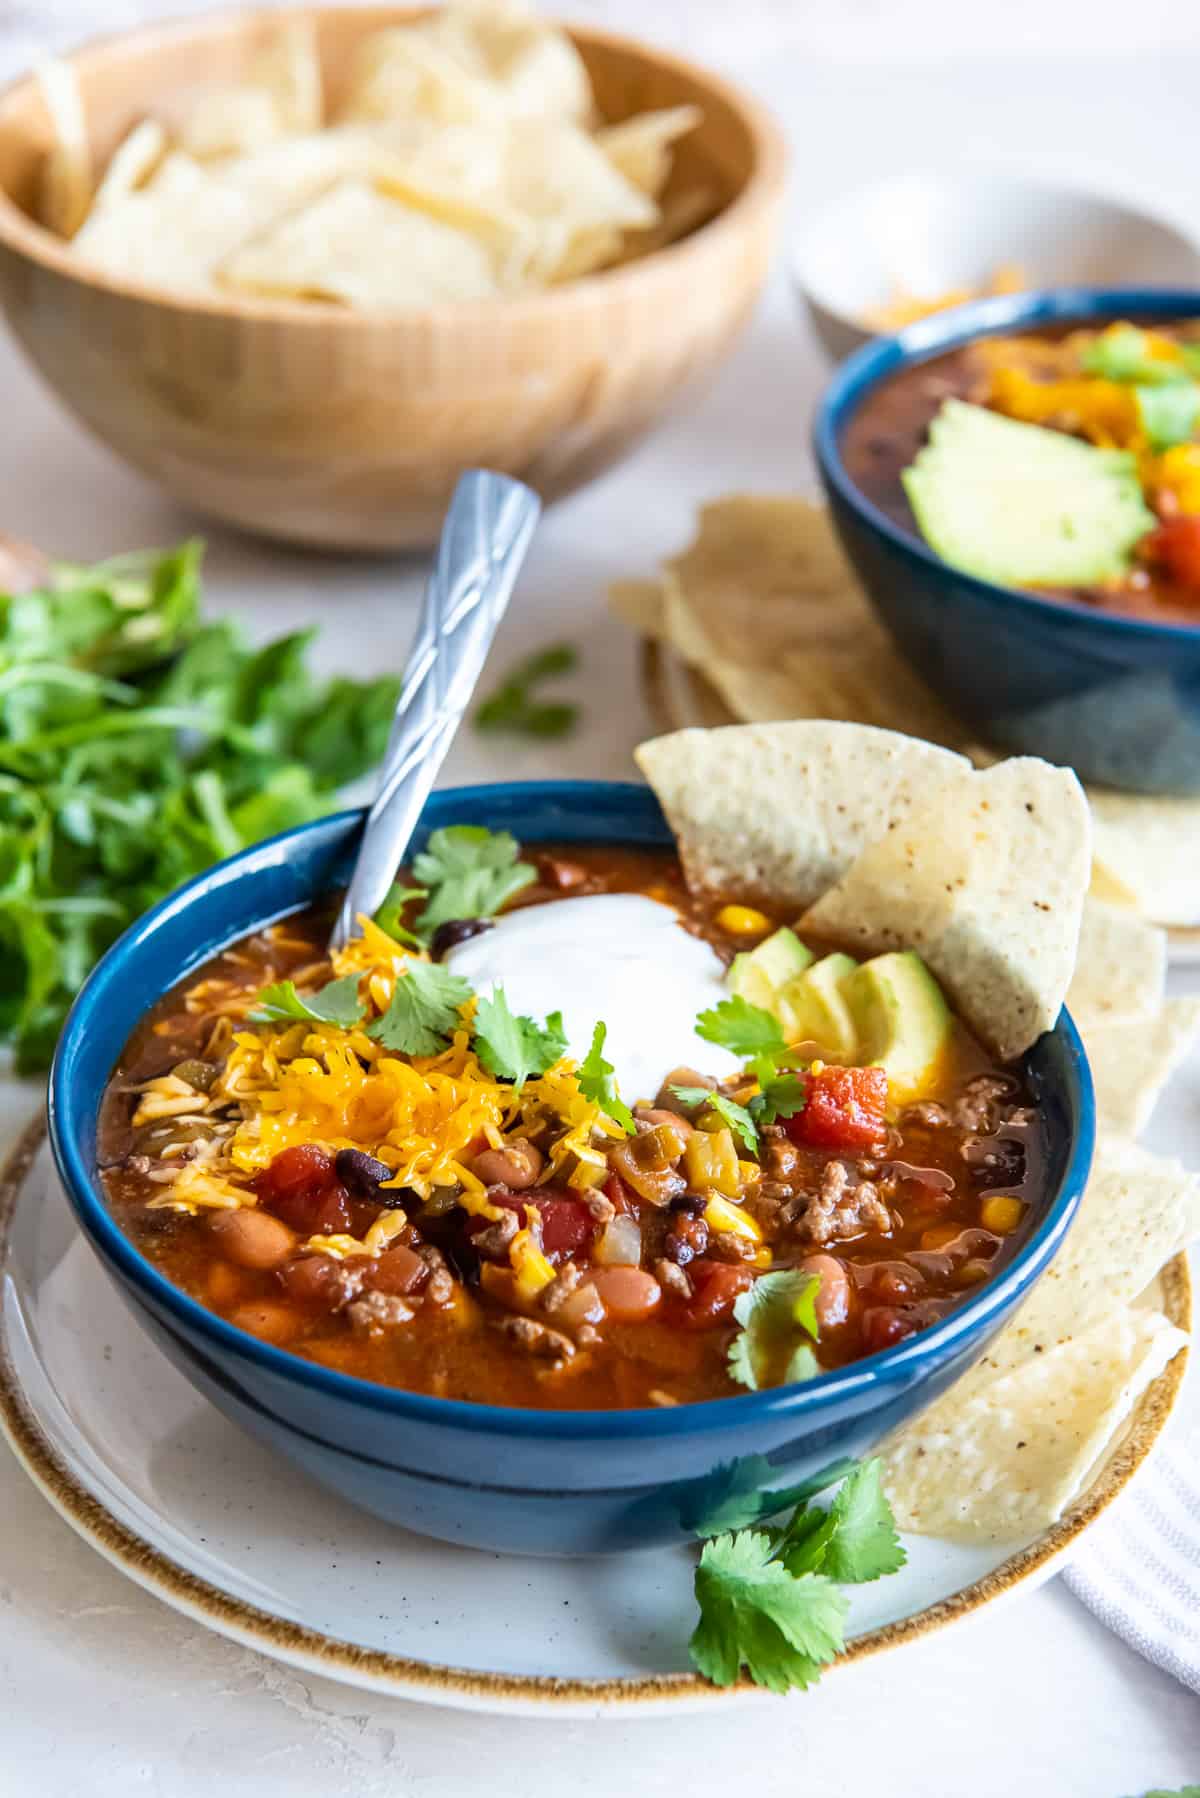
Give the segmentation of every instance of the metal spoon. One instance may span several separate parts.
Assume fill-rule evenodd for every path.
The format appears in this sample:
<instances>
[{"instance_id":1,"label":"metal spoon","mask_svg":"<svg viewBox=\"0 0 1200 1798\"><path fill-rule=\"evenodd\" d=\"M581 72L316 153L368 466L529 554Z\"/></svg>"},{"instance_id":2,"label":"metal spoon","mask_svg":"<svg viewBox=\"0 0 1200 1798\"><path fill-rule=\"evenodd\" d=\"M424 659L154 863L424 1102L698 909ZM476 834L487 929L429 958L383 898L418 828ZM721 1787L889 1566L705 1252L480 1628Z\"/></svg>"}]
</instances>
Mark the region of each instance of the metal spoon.
<instances>
[{"instance_id":1,"label":"metal spoon","mask_svg":"<svg viewBox=\"0 0 1200 1798\"><path fill-rule=\"evenodd\" d=\"M540 499L524 484L487 470L472 470L460 477L447 512L381 770L377 794L368 815L357 861L329 944L341 949L358 931L358 914L373 915L382 903L407 850L416 821L468 705L530 543L541 510Z\"/></svg>"}]
</instances>

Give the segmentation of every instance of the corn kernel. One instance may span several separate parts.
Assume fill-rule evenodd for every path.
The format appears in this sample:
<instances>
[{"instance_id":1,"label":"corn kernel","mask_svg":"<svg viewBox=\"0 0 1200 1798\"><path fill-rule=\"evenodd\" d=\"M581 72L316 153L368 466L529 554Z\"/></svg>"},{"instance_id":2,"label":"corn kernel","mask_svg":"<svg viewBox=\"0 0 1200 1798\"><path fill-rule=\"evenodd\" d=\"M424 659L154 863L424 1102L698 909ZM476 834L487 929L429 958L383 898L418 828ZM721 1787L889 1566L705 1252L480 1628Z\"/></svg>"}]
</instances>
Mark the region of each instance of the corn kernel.
<instances>
[{"instance_id":1,"label":"corn kernel","mask_svg":"<svg viewBox=\"0 0 1200 1798\"><path fill-rule=\"evenodd\" d=\"M1024 1206L1021 1200L1013 1196L995 1194L986 1199L981 1208L981 1224L987 1230L998 1235L1006 1235L1016 1229L1023 1215Z\"/></svg>"},{"instance_id":2,"label":"corn kernel","mask_svg":"<svg viewBox=\"0 0 1200 1798\"><path fill-rule=\"evenodd\" d=\"M762 1242L762 1233L755 1221L739 1206L714 1193L708 1199L704 1214L705 1220L712 1231L728 1231L753 1242Z\"/></svg>"},{"instance_id":3,"label":"corn kernel","mask_svg":"<svg viewBox=\"0 0 1200 1798\"><path fill-rule=\"evenodd\" d=\"M766 932L770 927L770 919L758 909L733 904L724 906L717 915L715 921L719 928L733 935L751 935Z\"/></svg>"}]
</instances>

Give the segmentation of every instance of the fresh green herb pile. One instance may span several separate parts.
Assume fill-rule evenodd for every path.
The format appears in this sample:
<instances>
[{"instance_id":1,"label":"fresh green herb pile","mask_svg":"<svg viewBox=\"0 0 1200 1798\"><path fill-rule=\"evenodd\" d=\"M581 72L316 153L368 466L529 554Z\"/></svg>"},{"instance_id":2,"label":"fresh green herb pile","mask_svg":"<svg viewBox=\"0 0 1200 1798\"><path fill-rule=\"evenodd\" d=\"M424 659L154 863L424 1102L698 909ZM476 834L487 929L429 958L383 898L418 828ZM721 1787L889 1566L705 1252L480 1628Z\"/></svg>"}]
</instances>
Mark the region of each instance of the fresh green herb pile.
<instances>
[{"instance_id":1,"label":"fresh green herb pile","mask_svg":"<svg viewBox=\"0 0 1200 1798\"><path fill-rule=\"evenodd\" d=\"M694 1580L700 1619L688 1645L692 1663L706 1677L721 1687L735 1682L743 1666L752 1681L777 1693L808 1686L843 1649L848 1602L841 1587L874 1580L900 1570L906 1559L882 1485L879 1460L859 1464L843 1481L828 1509L810 1502L798 1505L785 1526L725 1533L705 1542Z\"/></svg>"},{"instance_id":2,"label":"fresh green herb pile","mask_svg":"<svg viewBox=\"0 0 1200 1798\"><path fill-rule=\"evenodd\" d=\"M200 544L191 541L172 551L133 554L91 567L56 563L44 587L0 599L0 1040L13 1047L22 1071L46 1066L69 1004L94 962L130 922L171 889L227 854L328 811L339 787L368 769L383 753L399 686L397 679L317 681L306 667L311 632L293 634L253 651L229 620L202 624L199 615Z\"/></svg>"}]
</instances>

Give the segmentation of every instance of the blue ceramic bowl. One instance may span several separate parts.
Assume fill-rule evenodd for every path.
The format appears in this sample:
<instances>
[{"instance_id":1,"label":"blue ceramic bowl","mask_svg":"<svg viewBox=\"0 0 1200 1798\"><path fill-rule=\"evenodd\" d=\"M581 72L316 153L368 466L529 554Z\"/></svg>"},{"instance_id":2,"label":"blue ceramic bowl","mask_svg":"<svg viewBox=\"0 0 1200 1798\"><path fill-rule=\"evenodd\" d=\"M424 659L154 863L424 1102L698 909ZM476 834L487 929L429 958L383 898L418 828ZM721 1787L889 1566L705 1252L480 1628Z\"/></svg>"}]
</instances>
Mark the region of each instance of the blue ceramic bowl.
<instances>
[{"instance_id":1,"label":"blue ceramic bowl","mask_svg":"<svg viewBox=\"0 0 1200 1798\"><path fill-rule=\"evenodd\" d=\"M1005 750L1034 754L1073 767L1087 780L1137 792L1187 794L1200 792L1200 627L1147 621L992 584L949 567L919 537L907 534L861 493L843 466L840 444L848 423L877 385L910 366L985 336L1067 323L1101 326L1123 318L1143 324L1200 316L1200 290L1063 289L983 300L922 320L898 334L867 344L838 370L824 395L815 423L815 453L838 533L867 593L900 650L938 695L983 740Z\"/></svg>"},{"instance_id":2,"label":"blue ceramic bowl","mask_svg":"<svg viewBox=\"0 0 1200 1798\"><path fill-rule=\"evenodd\" d=\"M1008 1267L944 1322L892 1350L800 1386L668 1409L580 1413L505 1409L408 1394L332 1372L242 1333L188 1297L153 1268L111 1218L98 1178L96 1136L99 1102L114 1062L146 1007L222 946L345 884L363 818L355 811L288 833L219 865L169 897L127 932L102 961L75 1002L51 1074L50 1129L58 1167L81 1227L141 1323L179 1368L222 1412L339 1494L385 1518L442 1539L498 1550L564 1554L630 1549L682 1539L766 1516L822 1470L870 1451L885 1432L927 1404L974 1361L1059 1248L1081 1197L1094 1142L1090 1075L1077 1034L1066 1013L1028 1056L1028 1073L1051 1122L1046 1207L1039 1229ZM615 783L549 782L460 789L436 794L427 804L418 836L450 822L479 822L510 829L523 841L588 841L669 846L672 838L648 789Z\"/></svg>"}]
</instances>

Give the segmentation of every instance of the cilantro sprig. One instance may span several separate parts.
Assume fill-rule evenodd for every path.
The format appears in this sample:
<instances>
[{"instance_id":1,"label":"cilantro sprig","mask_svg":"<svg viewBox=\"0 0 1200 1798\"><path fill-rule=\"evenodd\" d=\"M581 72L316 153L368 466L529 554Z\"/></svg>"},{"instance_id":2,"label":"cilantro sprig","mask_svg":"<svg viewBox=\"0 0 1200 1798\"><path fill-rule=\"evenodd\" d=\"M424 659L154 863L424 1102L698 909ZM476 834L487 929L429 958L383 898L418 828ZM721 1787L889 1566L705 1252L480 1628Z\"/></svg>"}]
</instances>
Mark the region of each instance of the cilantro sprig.
<instances>
[{"instance_id":1,"label":"cilantro sprig","mask_svg":"<svg viewBox=\"0 0 1200 1798\"><path fill-rule=\"evenodd\" d=\"M396 979L388 1009L367 1028L367 1034L391 1051L412 1056L435 1055L445 1048L460 1019L460 1009L473 995L468 982L438 964L413 960Z\"/></svg>"},{"instance_id":2,"label":"cilantro sprig","mask_svg":"<svg viewBox=\"0 0 1200 1798\"><path fill-rule=\"evenodd\" d=\"M496 986L491 995L480 999L476 1009L474 1025L474 1046L482 1064L494 1077L510 1080L518 1093L528 1079L542 1074L563 1056L568 1046L561 1012L552 1012L541 1026L531 1017L512 1013L502 987Z\"/></svg>"},{"instance_id":3,"label":"cilantro sprig","mask_svg":"<svg viewBox=\"0 0 1200 1798\"><path fill-rule=\"evenodd\" d=\"M840 1587L876 1579L898 1570L906 1559L882 1485L879 1460L871 1460L849 1473L828 1509L804 1502L780 1530L749 1529L718 1536L704 1545L695 1577L695 1594L701 1616L689 1643L690 1656L698 1671L718 1686L732 1685L743 1667L754 1682L776 1693L809 1686L844 1647L848 1602Z\"/></svg>"},{"instance_id":4,"label":"cilantro sprig","mask_svg":"<svg viewBox=\"0 0 1200 1798\"><path fill-rule=\"evenodd\" d=\"M265 1023L305 1021L330 1024L345 1029L351 1029L363 1019L365 1009L358 995L359 975L352 974L331 981L317 991L303 998L292 980L285 980L266 987L259 993L255 1008L248 1015L248 1023Z\"/></svg>"},{"instance_id":5,"label":"cilantro sprig","mask_svg":"<svg viewBox=\"0 0 1200 1798\"><path fill-rule=\"evenodd\" d=\"M732 1313L739 1330L728 1352L727 1366L731 1378L753 1391L777 1381L784 1383L811 1377L820 1370L806 1337L812 1342L819 1341L819 1324L815 1307L821 1284L820 1276L797 1268L762 1274L736 1300Z\"/></svg>"},{"instance_id":6,"label":"cilantro sprig","mask_svg":"<svg viewBox=\"0 0 1200 1798\"><path fill-rule=\"evenodd\" d=\"M597 1022L587 1056L580 1064L577 1073L579 1088L584 1097L600 1105L605 1114L630 1135L635 1134L636 1126L632 1113L620 1098L616 1087L614 1066L603 1057L603 1050L608 1029L604 1022Z\"/></svg>"},{"instance_id":7,"label":"cilantro sprig","mask_svg":"<svg viewBox=\"0 0 1200 1798\"><path fill-rule=\"evenodd\" d=\"M753 1005L739 994L721 1001L716 1007L701 1012L697 1017L696 1034L704 1040L725 1048L744 1060L785 1053L786 1045L780 1023L771 1012Z\"/></svg>"},{"instance_id":8,"label":"cilantro sprig","mask_svg":"<svg viewBox=\"0 0 1200 1798\"><path fill-rule=\"evenodd\" d=\"M715 1112L741 1141L749 1153L756 1153L758 1146L758 1136L754 1118L748 1109L720 1092L710 1088L673 1085L671 1091L680 1102L690 1107L702 1106Z\"/></svg>"},{"instance_id":9,"label":"cilantro sprig","mask_svg":"<svg viewBox=\"0 0 1200 1798\"><path fill-rule=\"evenodd\" d=\"M578 652L566 643L549 646L517 665L476 711L474 722L480 732L508 732L546 739L563 737L572 730L579 716L579 708L575 703L539 700L535 691L548 680L573 672L578 664Z\"/></svg>"},{"instance_id":10,"label":"cilantro sprig","mask_svg":"<svg viewBox=\"0 0 1200 1798\"><path fill-rule=\"evenodd\" d=\"M414 858L412 870L415 881L429 893L428 901L415 926L422 939L427 940L441 923L494 916L511 897L537 879L535 867L520 860L517 841L509 832L493 832L482 826L452 825L432 832L424 849Z\"/></svg>"}]
</instances>

